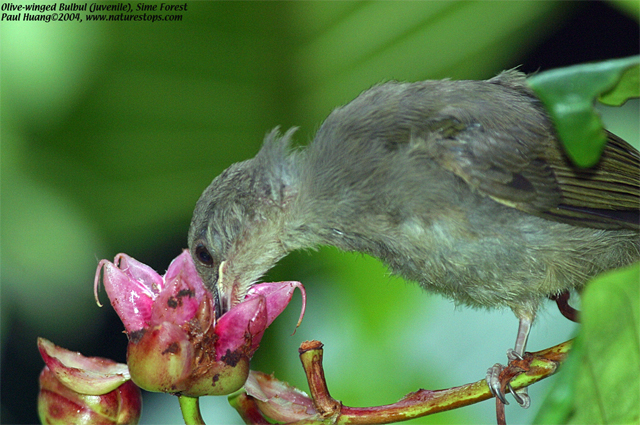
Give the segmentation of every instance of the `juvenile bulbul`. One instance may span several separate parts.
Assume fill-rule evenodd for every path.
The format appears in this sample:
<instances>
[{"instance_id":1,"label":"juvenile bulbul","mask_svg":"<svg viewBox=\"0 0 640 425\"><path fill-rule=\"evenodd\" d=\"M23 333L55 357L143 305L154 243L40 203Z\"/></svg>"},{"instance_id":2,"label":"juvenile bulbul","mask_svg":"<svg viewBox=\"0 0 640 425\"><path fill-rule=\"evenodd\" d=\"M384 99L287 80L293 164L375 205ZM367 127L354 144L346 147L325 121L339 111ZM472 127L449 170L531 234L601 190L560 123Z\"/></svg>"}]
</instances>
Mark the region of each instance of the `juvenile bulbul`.
<instances>
[{"instance_id":1,"label":"juvenile bulbul","mask_svg":"<svg viewBox=\"0 0 640 425\"><path fill-rule=\"evenodd\" d=\"M392 272L457 302L474 307L510 307L520 322L514 353L522 355L533 319L542 300L568 290L580 289L591 276L640 260L639 233L640 189L640 157L637 150L611 133L598 165L580 170L565 155L548 115L520 72L511 70L485 81L444 80L409 83L390 82L373 87L330 114L306 149L290 150L294 128L281 135L276 128L266 136L263 147L254 158L232 165L210 183L196 204L188 236L189 248L204 283L218 301L219 315L241 301L249 288L290 251L329 244L345 251L358 251L381 259ZM491 389L500 393L495 378Z\"/></svg>"}]
</instances>

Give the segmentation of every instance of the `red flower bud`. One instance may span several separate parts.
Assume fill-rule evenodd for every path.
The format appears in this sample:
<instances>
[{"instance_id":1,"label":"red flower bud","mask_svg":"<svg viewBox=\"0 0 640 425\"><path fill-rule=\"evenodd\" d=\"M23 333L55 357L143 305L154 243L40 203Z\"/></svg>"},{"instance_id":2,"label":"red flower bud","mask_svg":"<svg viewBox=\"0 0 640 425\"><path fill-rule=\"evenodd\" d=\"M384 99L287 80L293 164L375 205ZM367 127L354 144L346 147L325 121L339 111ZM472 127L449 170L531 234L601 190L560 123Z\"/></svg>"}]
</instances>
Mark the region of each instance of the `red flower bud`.
<instances>
[{"instance_id":1,"label":"red flower bud","mask_svg":"<svg viewBox=\"0 0 640 425\"><path fill-rule=\"evenodd\" d=\"M112 424L134 424L138 422L141 412L141 394L139 388L129 380L129 373L126 365L116 363L108 359L93 357L89 358L54 345L46 339L38 338L38 346L46 365L40 375L40 390L38 400L38 409L41 422L49 424L93 424L97 423Z\"/></svg>"}]
</instances>

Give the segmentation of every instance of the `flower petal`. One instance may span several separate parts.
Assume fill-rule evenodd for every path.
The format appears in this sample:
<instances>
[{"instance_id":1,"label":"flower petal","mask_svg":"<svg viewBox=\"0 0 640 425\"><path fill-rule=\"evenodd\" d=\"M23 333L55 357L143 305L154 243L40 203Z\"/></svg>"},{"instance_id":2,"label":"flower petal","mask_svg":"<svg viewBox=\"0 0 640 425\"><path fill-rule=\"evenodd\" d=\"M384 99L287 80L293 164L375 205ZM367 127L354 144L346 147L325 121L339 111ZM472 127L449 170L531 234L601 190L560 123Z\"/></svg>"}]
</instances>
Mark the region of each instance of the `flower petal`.
<instances>
[{"instance_id":1,"label":"flower petal","mask_svg":"<svg viewBox=\"0 0 640 425\"><path fill-rule=\"evenodd\" d=\"M98 266L94 283L94 291L97 298L97 289L100 278L100 272L103 271L103 283L108 296L114 309L122 321L128 333L137 331L147 326L151 316L153 302L156 296L155 289L163 287L161 282L158 286L155 277L151 286L147 286L149 280L141 281L132 277L132 273L126 273L114 264L106 260L101 260ZM141 271L139 267L127 267L130 262L124 261L128 271L134 270ZM116 264L119 256L125 256L120 253L116 258ZM162 283L162 278L158 275L156 276Z\"/></svg>"},{"instance_id":2,"label":"flower petal","mask_svg":"<svg viewBox=\"0 0 640 425\"><path fill-rule=\"evenodd\" d=\"M167 282L172 280L179 276L191 287L195 290L196 300L201 301L206 290L202 281L196 270L195 265L189 251L185 249L180 255L173 260L169 266L167 271L164 276L164 281Z\"/></svg>"},{"instance_id":3,"label":"flower petal","mask_svg":"<svg viewBox=\"0 0 640 425\"><path fill-rule=\"evenodd\" d=\"M38 347L42 357L48 367L65 386L76 392L91 395L100 395L105 394L115 389L131 378L127 365L118 363L109 359L97 357L86 357L77 352L73 352L57 346L44 338L38 338Z\"/></svg>"},{"instance_id":4,"label":"flower petal","mask_svg":"<svg viewBox=\"0 0 640 425\"><path fill-rule=\"evenodd\" d=\"M293 281L287 281L283 282L265 283L253 285L249 290L245 299L248 300L255 296L261 295L266 297L268 318L267 321L267 328L286 307L291 300L296 287L299 288L302 294L302 308L296 328L300 325L304 316L306 305L306 292L303 285L299 282Z\"/></svg>"},{"instance_id":5,"label":"flower petal","mask_svg":"<svg viewBox=\"0 0 640 425\"><path fill-rule=\"evenodd\" d=\"M221 317L218 321L215 328L215 333L218 337L215 343L216 357L216 361L219 361L223 356L232 354L242 348L249 358L257 348L267 326L267 318L266 299L262 295L258 295L235 306Z\"/></svg>"},{"instance_id":6,"label":"flower petal","mask_svg":"<svg viewBox=\"0 0 640 425\"><path fill-rule=\"evenodd\" d=\"M164 277L164 287L156 299L154 300L150 323L153 326L166 321L171 322L179 326L189 321L195 317L203 300L207 294L201 279L198 275L189 252L185 249L182 254L175 258L170 265Z\"/></svg>"},{"instance_id":7,"label":"flower petal","mask_svg":"<svg viewBox=\"0 0 640 425\"><path fill-rule=\"evenodd\" d=\"M134 279L147 289L152 295L158 295L163 286L163 279L157 272L147 265L142 263L123 253L118 253L114 259L114 262L120 270L132 279Z\"/></svg>"},{"instance_id":8,"label":"flower petal","mask_svg":"<svg viewBox=\"0 0 640 425\"><path fill-rule=\"evenodd\" d=\"M150 325L154 326L163 322L170 322L179 326L187 322L196 316L198 311L200 302L196 299L196 292L194 288L189 286L186 281L181 278L181 273L170 281L165 282L165 287L153 303L151 316Z\"/></svg>"},{"instance_id":9,"label":"flower petal","mask_svg":"<svg viewBox=\"0 0 640 425\"><path fill-rule=\"evenodd\" d=\"M285 382L277 380L273 375L268 375L262 372L252 370L244 386L246 392L257 400L261 412L273 420L284 423L288 423L311 419L318 416L311 398L304 392L292 386Z\"/></svg>"}]
</instances>

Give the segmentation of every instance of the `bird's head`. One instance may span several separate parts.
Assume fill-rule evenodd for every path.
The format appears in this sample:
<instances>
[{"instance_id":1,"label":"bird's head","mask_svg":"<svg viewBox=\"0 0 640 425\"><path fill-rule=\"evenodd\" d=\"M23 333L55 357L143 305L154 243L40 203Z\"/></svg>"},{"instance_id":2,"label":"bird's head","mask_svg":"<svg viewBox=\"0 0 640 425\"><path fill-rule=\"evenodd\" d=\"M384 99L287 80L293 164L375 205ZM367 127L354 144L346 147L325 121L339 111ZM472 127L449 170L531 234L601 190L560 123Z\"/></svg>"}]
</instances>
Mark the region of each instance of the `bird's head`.
<instances>
[{"instance_id":1,"label":"bird's head","mask_svg":"<svg viewBox=\"0 0 640 425\"><path fill-rule=\"evenodd\" d=\"M287 152L291 136L296 129L291 129L281 137L277 128L266 136L262 150L252 159L234 164L217 177L205 190L196 204L188 236L189 249L204 284L214 295L217 318L243 299L250 286L257 282L278 260L288 253L286 235L287 212L297 193L297 175L295 171L294 155Z\"/></svg>"}]
</instances>

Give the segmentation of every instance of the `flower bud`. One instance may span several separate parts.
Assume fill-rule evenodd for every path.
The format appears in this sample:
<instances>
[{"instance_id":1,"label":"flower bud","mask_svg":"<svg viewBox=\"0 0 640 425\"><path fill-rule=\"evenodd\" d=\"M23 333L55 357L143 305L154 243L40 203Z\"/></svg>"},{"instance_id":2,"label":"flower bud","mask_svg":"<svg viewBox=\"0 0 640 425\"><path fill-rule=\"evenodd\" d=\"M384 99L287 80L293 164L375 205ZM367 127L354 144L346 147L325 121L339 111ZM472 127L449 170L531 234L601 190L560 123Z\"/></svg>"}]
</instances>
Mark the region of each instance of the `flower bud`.
<instances>
[{"instance_id":1,"label":"flower bud","mask_svg":"<svg viewBox=\"0 0 640 425\"><path fill-rule=\"evenodd\" d=\"M130 381L126 365L119 364L108 359L93 357L88 358L56 346L47 340L39 338L38 345L46 365L40 375L40 390L38 400L38 411L41 422L49 424L134 424L138 422L141 412L141 394L139 388Z\"/></svg>"}]
</instances>

